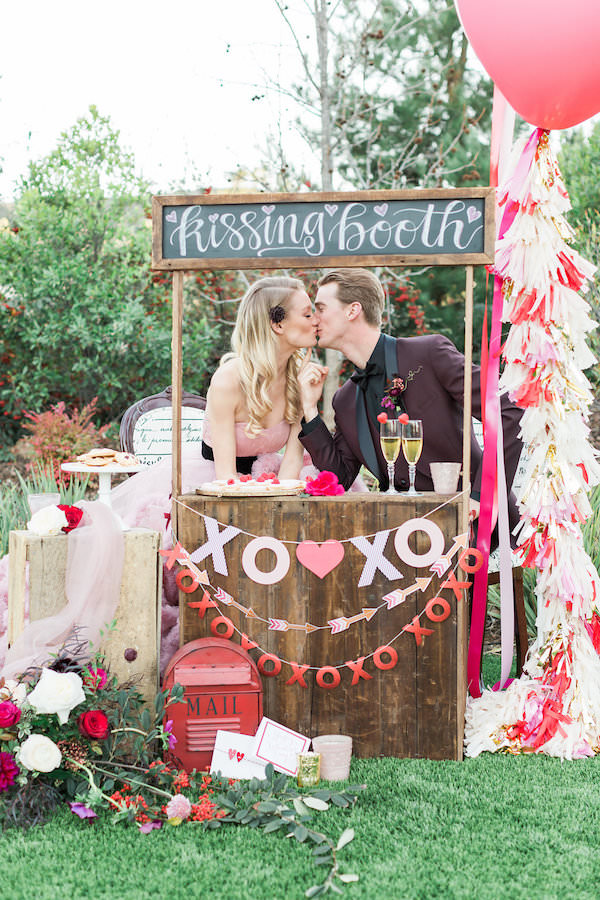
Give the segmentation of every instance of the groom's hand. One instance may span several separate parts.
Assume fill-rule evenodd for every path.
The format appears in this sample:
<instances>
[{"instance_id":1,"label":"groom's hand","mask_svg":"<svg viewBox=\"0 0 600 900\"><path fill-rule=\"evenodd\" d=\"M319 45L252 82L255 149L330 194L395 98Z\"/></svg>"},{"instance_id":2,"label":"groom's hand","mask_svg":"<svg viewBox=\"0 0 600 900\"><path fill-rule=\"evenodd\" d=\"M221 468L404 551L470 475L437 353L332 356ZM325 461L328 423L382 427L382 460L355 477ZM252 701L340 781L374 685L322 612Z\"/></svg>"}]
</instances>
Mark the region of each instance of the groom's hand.
<instances>
[{"instance_id":1,"label":"groom's hand","mask_svg":"<svg viewBox=\"0 0 600 900\"><path fill-rule=\"evenodd\" d=\"M318 415L318 403L321 397L325 381L329 371L328 366L322 366L315 362L312 362L301 370L298 377L300 388L304 419L308 422Z\"/></svg>"}]
</instances>

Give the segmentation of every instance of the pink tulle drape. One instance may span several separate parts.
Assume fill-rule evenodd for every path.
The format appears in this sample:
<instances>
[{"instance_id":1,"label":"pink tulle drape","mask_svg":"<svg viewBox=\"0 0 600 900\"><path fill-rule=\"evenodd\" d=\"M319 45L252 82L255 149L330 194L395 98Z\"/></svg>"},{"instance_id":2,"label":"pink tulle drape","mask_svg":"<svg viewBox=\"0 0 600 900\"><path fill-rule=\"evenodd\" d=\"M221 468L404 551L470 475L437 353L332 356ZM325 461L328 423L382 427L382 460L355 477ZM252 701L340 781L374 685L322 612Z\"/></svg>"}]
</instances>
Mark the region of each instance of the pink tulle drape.
<instances>
[{"instance_id":1,"label":"pink tulle drape","mask_svg":"<svg viewBox=\"0 0 600 900\"><path fill-rule=\"evenodd\" d=\"M58 614L26 624L24 631L7 651L1 673L5 678L18 676L31 666L39 666L46 662L52 654L57 652L77 625L80 636L98 646L100 632L114 617L119 598L124 554L124 544L122 527L110 508L102 503L83 501L77 504L85 512L81 524L69 533L65 591L68 603Z\"/></svg>"}]
</instances>

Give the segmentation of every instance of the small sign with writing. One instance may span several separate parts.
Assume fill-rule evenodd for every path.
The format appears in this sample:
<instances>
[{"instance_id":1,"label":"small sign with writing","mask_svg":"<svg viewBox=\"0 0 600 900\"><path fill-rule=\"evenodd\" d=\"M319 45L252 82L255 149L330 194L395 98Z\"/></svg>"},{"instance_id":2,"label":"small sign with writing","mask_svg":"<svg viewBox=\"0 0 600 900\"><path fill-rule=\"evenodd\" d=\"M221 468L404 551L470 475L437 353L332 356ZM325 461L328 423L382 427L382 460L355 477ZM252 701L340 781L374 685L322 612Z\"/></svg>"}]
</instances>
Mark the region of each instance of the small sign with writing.
<instances>
[{"instance_id":1,"label":"small sign with writing","mask_svg":"<svg viewBox=\"0 0 600 900\"><path fill-rule=\"evenodd\" d=\"M288 194L158 196L153 198L153 268L162 270L303 267L397 265L467 265L493 262L494 236L494 192L492 188Z\"/></svg>"},{"instance_id":2,"label":"small sign with writing","mask_svg":"<svg viewBox=\"0 0 600 900\"><path fill-rule=\"evenodd\" d=\"M133 448L136 456L142 465L151 465L172 454L172 411L170 407L160 407L142 414L135 424L133 439ZM202 427L204 416L204 410L183 406L182 411L182 445L200 444L202 440Z\"/></svg>"}]
</instances>

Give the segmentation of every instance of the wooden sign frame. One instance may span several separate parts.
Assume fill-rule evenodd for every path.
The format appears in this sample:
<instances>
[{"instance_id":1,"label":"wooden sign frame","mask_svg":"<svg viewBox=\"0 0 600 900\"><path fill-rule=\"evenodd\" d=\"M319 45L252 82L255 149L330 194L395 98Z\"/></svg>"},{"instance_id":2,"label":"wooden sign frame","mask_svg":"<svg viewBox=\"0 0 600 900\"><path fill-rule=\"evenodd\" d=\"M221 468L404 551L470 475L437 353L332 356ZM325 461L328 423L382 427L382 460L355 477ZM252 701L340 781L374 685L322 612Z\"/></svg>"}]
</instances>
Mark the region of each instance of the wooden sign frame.
<instances>
[{"instance_id":1,"label":"wooden sign frame","mask_svg":"<svg viewBox=\"0 0 600 900\"><path fill-rule=\"evenodd\" d=\"M153 238L152 249L152 268L159 271L196 270L309 268L363 266L479 265L492 262L495 242L495 191L490 186L429 190L283 193L176 195L154 196L152 203ZM469 250L469 244L480 246L476 251ZM165 256L165 243L173 250Z\"/></svg>"}]
</instances>

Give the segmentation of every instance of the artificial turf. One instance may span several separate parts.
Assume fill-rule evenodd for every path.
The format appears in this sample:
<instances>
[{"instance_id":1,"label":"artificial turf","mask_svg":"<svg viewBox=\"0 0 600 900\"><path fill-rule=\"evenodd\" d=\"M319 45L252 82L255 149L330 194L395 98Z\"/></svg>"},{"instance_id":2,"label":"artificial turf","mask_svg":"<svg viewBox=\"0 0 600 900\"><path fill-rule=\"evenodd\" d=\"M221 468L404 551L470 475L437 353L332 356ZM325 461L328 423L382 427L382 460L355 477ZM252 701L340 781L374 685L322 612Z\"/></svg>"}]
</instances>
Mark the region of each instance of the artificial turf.
<instances>
[{"instance_id":1,"label":"artificial turf","mask_svg":"<svg viewBox=\"0 0 600 900\"><path fill-rule=\"evenodd\" d=\"M342 871L359 873L361 880L342 889L347 899L386 900L393 898L452 898L552 900L560 898L597 898L600 893L600 759L563 762L540 755L512 756L487 754L464 762L395 759L353 760L350 782L367 784L353 810L333 809L315 815L315 827L336 838L349 825L357 834L340 855ZM0 897L4 900L98 900L156 898L209 898L219 900L295 900L325 875L325 868L313 866L310 845L243 827L229 826L206 832L194 825L170 826L143 836L135 827L113 823L108 815L89 825L63 809L46 825L23 833L13 830L0 835Z\"/></svg>"}]
</instances>

